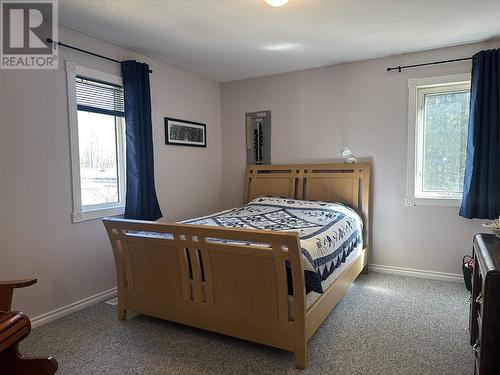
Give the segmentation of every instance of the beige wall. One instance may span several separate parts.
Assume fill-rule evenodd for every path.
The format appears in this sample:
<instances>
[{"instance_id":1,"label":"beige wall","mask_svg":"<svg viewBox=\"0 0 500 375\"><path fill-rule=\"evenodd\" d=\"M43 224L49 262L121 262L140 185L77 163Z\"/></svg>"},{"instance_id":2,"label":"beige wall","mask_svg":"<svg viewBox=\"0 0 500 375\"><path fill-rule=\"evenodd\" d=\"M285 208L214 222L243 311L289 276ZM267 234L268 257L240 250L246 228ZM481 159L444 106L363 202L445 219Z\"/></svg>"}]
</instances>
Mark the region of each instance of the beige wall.
<instances>
[{"instance_id":1,"label":"beige wall","mask_svg":"<svg viewBox=\"0 0 500 375\"><path fill-rule=\"evenodd\" d=\"M72 225L70 217L72 209L66 78L63 60L69 60L81 65L113 73L119 73L117 64L111 63L61 48L59 71L0 71L0 279L38 277L38 284L30 288L16 291L13 308L23 310L33 317L112 288L116 285L113 259L109 243L100 219ZM136 54L105 42L65 28L60 28L60 40L118 59L132 58L149 63L153 72L151 80L155 158L155 175L158 197L166 220L175 220L208 213L219 209L221 194L220 93L219 84L183 70ZM163 116L170 116L207 123L208 148L168 146L164 144Z\"/></svg>"},{"instance_id":2,"label":"beige wall","mask_svg":"<svg viewBox=\"0 0 500 375\"><path fill-rule=\"evenodd\" d=\"M498 47L498 42L437 50L421 53L339 65L221 84L223 172L223 206L227 208L241 203L245 155L244 113L249 111L272 110L272 163L332 161L339 158L342 146L350 146L356 156L373 159L373 250L370 263L448 273L460 273L461 255L470 251L473 234L480 230L479 221L474 222L458 217L458 207L405 207L408 100L407 80L411 78L446 75L470 71L470 62L450 64L388 73L385 67L459 57L470 56L480 49Z\"/></svg>"}]
</instances>

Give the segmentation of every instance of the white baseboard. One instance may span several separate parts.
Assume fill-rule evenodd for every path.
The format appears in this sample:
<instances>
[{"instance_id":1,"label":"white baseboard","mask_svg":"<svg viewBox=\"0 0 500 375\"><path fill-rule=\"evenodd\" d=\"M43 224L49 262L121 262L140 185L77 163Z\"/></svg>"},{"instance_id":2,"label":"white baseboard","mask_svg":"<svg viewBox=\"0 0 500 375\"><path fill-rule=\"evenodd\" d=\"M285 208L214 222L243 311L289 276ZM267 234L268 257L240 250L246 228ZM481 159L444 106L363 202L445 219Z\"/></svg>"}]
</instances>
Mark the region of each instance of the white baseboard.
<instances>
[{"instance_id":1,"label":"white baseboard","mask_svg":"<svg viewBox=\"0 0 500 375\"><path fill-rule=\"evenodd\" d=\"M39 327L50 322L68 315L75 312L99 303L113 298L117 295L117 287L94 295L75 302L57 309L44 314L38 316L31 319L32 328Z\"/></svg>"},{"instance_id":2,"label":"white baseboard","mask_svg":"<svg viewBox=\"0 0 500 375\"><path fill-rule=\"evenodd\" d=\"M405 276L416 277L420 278L453 282L460 283L464 283L463 275L458 274L430 271L424 270L390 266L371 264L369 264L369 271L398 275Z\"/></svg>"}]
</instances>

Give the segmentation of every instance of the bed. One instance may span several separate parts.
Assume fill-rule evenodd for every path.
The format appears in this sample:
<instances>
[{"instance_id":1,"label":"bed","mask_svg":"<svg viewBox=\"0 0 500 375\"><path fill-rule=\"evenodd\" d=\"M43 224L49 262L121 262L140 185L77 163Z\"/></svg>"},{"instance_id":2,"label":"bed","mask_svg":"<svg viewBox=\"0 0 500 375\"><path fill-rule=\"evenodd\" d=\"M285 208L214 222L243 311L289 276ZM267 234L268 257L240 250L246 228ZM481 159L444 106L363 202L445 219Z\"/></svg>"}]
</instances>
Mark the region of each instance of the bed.
<instances>
[{"instance_id":1,"label":"bed","mask_svg":"<svg viewBox=\"0 0 500 375\"><path fill-rule=\"evenodd\" d=\"M370 163L342 164L315 164L248 166L245 174L243 206L179 223L167 223L108 218L103 220L112 245L116 267L118 294L118 319L125 319L128 310L240 338L293 352L299 368L307 368L307 343L358 275L367 271L369 244L369 223Z\"/></svg>"}]
</instances>

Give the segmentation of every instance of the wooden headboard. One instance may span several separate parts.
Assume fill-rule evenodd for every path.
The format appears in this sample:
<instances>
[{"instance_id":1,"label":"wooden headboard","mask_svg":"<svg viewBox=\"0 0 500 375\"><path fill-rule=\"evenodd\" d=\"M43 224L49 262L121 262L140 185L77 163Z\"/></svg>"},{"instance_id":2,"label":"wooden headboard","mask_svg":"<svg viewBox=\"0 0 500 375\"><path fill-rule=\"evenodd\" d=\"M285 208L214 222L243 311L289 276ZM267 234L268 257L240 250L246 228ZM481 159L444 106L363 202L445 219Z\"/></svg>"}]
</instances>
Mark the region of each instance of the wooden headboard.
<instances>
[{"instance_id":1,"label":"wooden headboard","mask_svg":"<svg viewBox=\"0 0 500 375\"><path fill-rule=\"evenodd\" d=\"M259 196L266 195L280 196L304 200L318 200L332 202L342 202L355 210L362 216L364 224L364 234L365 246L369 245L370 193L370 182L371 162L353 164L337 163L311 164L269 165L249 165L246 170L244 186L244 202L246 203Z\"/></svg>"}]
</instances>

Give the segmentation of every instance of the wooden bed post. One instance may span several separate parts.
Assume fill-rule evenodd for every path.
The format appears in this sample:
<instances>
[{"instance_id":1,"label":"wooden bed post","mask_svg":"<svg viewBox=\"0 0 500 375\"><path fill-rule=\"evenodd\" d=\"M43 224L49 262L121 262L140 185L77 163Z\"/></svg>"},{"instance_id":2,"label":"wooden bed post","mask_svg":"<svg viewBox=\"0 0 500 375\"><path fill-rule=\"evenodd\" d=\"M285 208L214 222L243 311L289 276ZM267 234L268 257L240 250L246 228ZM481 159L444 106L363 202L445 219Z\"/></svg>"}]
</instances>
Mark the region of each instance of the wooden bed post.
<instances>
[{"instance_id":1,"label":"wooden bed post","mask_svg":"<svg viewBox=\"0 0 500 375\"><path fill-rule=\"evenodd\" d=\"M363 222L364 222L363 245L364 249L366 249L365 254L364 260L365 264L362 271L363 274L368 274L369 270L368 264L369 254L371 248L370 243L370 210L369 206L370 202L370 187L371 167L371 163L364 163L360 171L362 192L361 199Z\"/></svg>"}]
</instances>

